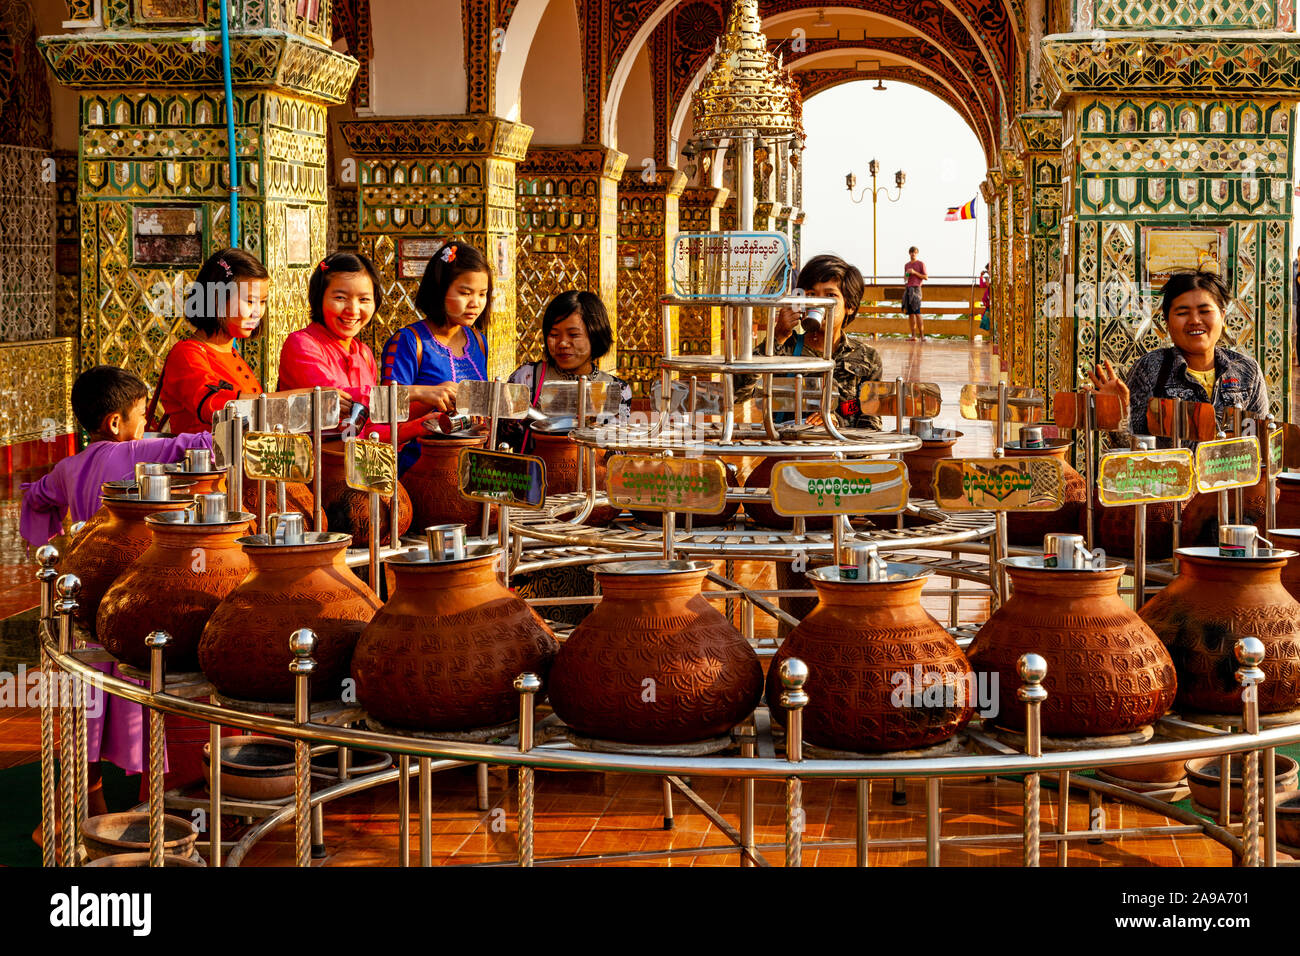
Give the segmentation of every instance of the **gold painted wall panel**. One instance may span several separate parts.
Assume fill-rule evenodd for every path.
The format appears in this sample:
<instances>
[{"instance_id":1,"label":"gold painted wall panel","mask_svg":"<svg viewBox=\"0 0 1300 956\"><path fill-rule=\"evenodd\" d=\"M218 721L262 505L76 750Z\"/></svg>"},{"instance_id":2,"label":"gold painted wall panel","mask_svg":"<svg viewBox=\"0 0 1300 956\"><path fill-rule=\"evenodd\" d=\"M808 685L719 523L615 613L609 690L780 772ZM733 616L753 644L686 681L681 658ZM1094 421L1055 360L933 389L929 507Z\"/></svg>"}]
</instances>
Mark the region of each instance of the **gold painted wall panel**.
<instances>
[{"instance_id":1,"label":"gold painted wall panel","mask_svg":"<svg viewBox=\"0 0 1300 956\"><path fill-rule=\"evenodd\" d=\"M55 216L57 165L46 150L0 144L0 341L46 339L55 335Z\"/></svg>"},{"instance_id":2,"label":"gold painted wall panel","mask_svg":"<svg viewBox=\"0 0 1300 956\"><path fill-rule=\"evenodd\" d=\"M38 439L52 440L75 429L70 410L70 393L73 376L75 341L69 337L0 344L0 447Z\"/></svg>"}]
</instances>

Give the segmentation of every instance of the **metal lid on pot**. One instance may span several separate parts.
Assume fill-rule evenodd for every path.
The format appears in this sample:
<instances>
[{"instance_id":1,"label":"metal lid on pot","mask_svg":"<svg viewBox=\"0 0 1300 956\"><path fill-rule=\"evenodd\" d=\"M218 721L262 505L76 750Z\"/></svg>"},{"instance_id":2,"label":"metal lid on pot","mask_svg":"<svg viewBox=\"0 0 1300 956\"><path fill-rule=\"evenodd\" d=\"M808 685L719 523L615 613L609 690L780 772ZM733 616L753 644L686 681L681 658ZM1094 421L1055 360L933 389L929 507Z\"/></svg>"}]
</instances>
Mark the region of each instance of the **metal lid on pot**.
<instances>
[{"instance_id":1,"label":"metal lid on pot","mask_svg":"<svg viewBox=\"0 0 1300 956\"><path fill-rule=\"evenodd\" d=\"M677 560L667 561L659 559L643 561L624 561L598 565L594 569L598 574L639 575L658 575L709 570L713 567L710 562L703 561Z\"/></svg>"},{"instance_id":2,"label":"metal lid on pot","mask_svg":"<svg viewBox=\"0 0 1300 956\"><path fill-rule=\"evenodd\" d=\"M1300 552L1291 550L1271 548L1257 548L1253 554L1237 555L1223 554L1218 546L1199 546L1193 547L1179 548L1176 553L1181 557L1206 558L1232 562L1271 561L1296 557Z\"/></svg>"},{"instance_id":3,"label":"metal lid on pot","mask_svg":"<svg viewBox=\"0 0 1300 956\"><path fill-rule=\"evenodd\" d=\"M273 539L270 535L262 533L237 538L235 542L246 548L267 548L274 547L279 548L311 545L348 543L352 542L352 535L347 533L310 531L303 533L302 540L288 545L281 539Z\"/></svg>"},{"instance_id":4,"label":"metal lid on pot","mask_svg":"<svg viewBox=\"0 0 1300 956\"><path fill-rule=\"evenodd\" d=\"M491 543L472 545L467 544L464 524L444 524L425 527L426 547L413 548L404 553L392 556L388 561L408 565L448 565L501 552L500 548Z\"/></svg>"},{"instance_id":5,"label":"metal lid on pot","mask_svg":"<svg viewBox=\"0 0 1300 956\"><path fill-rule=\"evenodd\" d=\"M934 570L924 566L906 563L885 562L877 577L863 574L854 566L844 566L828 565L815 568L807 572L807 577L817 581L840 583L855 585L865 585L896 582L921 578L932 575ZM857 576L844 576L851 569Z\"/></svg>"}]
</instances>

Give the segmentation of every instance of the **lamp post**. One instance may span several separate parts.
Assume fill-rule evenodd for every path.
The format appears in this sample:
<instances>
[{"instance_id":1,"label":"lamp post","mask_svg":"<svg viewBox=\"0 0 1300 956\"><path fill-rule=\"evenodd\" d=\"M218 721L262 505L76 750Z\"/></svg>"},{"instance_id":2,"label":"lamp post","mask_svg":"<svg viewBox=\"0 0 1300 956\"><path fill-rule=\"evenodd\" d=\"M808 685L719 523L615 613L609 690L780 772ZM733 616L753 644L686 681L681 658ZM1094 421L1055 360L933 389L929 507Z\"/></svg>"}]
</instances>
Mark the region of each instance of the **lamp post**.
<instances>
[{"instance_id":1,"label":"lamp post","mask_svg":"<svg viewBox=\"0 0 1300 956\"><path fill-rule=\"evenodd\" d=\"M901 197L901 192L906 180L906 173L901 170L896 171L894 180L899 194L891 197L886 186L876 186L880 166L879 162L873 158L868 165L871 180L870 193L872 201L873 271L873 285L878 281L877 248L877 215L878 195L883 191L890 202L897 202ZM850 171L846 176L846 185L852 201L856 204L861 203L866 197L868 190L865 186L862 194L856 197L853 194L857 182L855 174Z\"/></svg>"}]
</instances>

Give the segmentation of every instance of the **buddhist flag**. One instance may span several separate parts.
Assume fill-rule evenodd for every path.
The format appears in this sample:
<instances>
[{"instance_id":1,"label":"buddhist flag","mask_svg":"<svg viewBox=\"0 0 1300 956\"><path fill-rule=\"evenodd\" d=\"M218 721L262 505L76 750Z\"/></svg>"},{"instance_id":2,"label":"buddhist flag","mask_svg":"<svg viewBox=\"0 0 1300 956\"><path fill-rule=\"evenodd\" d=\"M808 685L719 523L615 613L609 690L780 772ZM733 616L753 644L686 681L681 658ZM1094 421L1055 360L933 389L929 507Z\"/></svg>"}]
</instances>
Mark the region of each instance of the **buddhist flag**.
<instances>
[{"instance_id":1,"label":"buddhist flag","mask_svg":"<svg viewBox=\"0 0 1300 956\"><path fill-rule=\"evenodd\" d=\"M974 198L965 204L957 207L949 207L944 221L956 221L974 219L976 199Z\"/></svg>"}]
</instances>

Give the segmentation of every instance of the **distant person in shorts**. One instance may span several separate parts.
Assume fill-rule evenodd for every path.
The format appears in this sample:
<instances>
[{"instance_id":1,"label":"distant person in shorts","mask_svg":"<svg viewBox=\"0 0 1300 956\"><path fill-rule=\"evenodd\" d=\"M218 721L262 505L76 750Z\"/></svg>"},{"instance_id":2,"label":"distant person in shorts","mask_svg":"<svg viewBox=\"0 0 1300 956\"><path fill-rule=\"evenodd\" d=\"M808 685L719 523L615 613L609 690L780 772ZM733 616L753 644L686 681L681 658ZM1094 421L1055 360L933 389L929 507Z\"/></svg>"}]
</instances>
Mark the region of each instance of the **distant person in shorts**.
<instances>
[{"instance_id":1,"label":"distant person in shorts","mask_svg":"<svg viewBox=\"0 0 1300 956\"><path fill-rule=\"evenodd\" d=\"M928 277L925 264L917 258L919 250L914 246L909 248L909 261L904 264L903 271L905 279L905 286L902 302L902 308L909 322L910 341L919 341L924 339L923 321L921 317L922 300L921 295L921 285Z\"/></svg>"}]
</instances>

